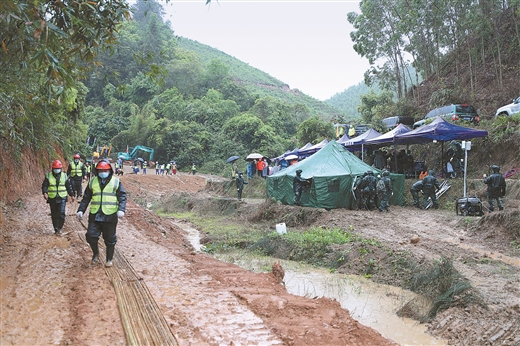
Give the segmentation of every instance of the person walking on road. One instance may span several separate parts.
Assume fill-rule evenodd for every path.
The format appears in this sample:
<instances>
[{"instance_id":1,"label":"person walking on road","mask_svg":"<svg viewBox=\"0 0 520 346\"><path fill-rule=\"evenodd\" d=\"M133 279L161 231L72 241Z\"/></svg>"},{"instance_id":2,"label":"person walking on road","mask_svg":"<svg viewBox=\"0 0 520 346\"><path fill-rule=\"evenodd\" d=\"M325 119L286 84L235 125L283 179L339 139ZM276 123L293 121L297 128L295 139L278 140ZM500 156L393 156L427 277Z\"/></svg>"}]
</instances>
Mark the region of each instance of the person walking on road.
<instances>
[{"instance_id":1,"label":"person walking on road","mask_svg":"<svg viewBox=\"0 0 520 346\"><path fill-rule=\"evenodd\" d=\"M422 191L424 196L422 206L424 210L428 204L428 199L431 198L434 208L437 209L439 208L439 204L436 197L436 192L440 187L438 182L434 175L434 171L429 169L428 175L423 178L423 187Z\"/></svg>"},{"instance_id":2,"label":"person walking on road","mask_svg":"<svg viewBox=\"0 0 520 346\"><path fill-rule=\"evenodd\" d=\"M87 173L85 165L81 162L79 154L75 154L72 161L69 165L67 170L67 174L70 178L72 180L73 186L75 192L75 196L78 197L78 203L80 198L81 198L83 194L82 184L83 180L87 180Z\"/></svg>"},{"instance_id":3,"label":"person walking on road","mask_svg":"<svg viewBox=\"0 0 520 346\"><path fill-rule=\"evenodd\" d=\"M496 201L500 212L503 208L502 197L504 197L506 192L506 182L504 177L499 171L500 167L495 165L491 166L493 172L488 178L485 173L483 176L484 180L484 184L488 185L486 193L488 198L489 208L490 212L494 211L494 202Z\"/></svg>"},{"instance_id":4,"label":"person walking on road","mask_svg":"<svg viewBox=\"0 0 520 346\"><path fill-rule=\"evenodd\" d=\"M79 206L77 213L78 218L81 219L87 207L90 203L90 211L86 235L86 239L92 250L93 254L91 263L96 265L99 261L98 239L102 234L106 248L106 262L105 267L112 267L112 263L115 247L117 240L116 231L118 219L124 217L126 209L126 192L118 177L114 177L113 169L108 160L102 160L95 166L96 177L92 178L87 187L83 198Z\"/></svg>"},{"instance_id":5,"label":"person walking on road","mask_svg":"<svg viewBox=\"0 0 520 346\"><path fill-rule=\"evenodd\" d=\"M248 182L245 182L243 178L243 173L241 172L239 172L237 177L236 178L236 183L238 198L238 200L241 200L243 188L244 188L244 184L248 184Z\"/></svg>"},{"instance_id":6,"label":"person walking on road","mask_svg":"<svg viewBox=\"0 0 520 346\"><path fill-rule=\"evenodd\" d=\"M66 205L69 195L71 199L74 203L74 188L71 181L68 177L67 174L62 171L63 166L60 160L55 160L52 164L52 171L46 174L42 184L42 193L44 198L49 205L51 212L51 217L55 235L61 235L66 216Z\"/></svg>"}]
</instances>

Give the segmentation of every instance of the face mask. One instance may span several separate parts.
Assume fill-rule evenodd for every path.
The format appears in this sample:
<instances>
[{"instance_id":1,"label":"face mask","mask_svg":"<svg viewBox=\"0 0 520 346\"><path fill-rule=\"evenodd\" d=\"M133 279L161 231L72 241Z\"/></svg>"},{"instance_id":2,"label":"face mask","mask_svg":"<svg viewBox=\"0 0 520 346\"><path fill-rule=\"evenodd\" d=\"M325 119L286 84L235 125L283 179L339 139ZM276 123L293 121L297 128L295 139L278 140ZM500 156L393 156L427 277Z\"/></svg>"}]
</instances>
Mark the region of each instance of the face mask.
<instances>
[{"instance_id":1,"label":"face mask","mask_svg":"<svg viewBox=\"0 0 520 346\"><path fill-rule=\"evenodd\" d=\"M77 164L79 161L80 160L76 159L73 161Z\"/></svg>"},{"instance_id":2,"label":"face mask","mask_svg":"<svg viewBox=\"0 0 520 346\"><path fill-rule=\"evenodd\" d=\"M53 169L53 173L57 174L61 173L61 169Z\"/></svg>"},{"instance_id":3,"label":"face mask","mask_svg":"<svg viewBox=\"0 0 520 346\"><path fill-rule=\"evenodd\" d=\"M102 179L106 179L109 175L109 172L101 172L97 175Z\"/></svg>"}]
</instances>

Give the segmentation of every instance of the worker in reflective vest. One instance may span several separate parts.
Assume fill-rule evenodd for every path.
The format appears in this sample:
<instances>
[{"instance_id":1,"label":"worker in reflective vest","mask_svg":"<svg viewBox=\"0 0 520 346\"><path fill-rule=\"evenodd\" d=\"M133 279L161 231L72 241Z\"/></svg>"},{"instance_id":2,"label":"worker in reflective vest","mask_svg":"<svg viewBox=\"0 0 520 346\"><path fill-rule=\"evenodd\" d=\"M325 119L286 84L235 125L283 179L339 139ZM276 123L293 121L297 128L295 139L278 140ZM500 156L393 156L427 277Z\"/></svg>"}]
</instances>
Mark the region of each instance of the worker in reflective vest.
<instances>
[{"instance_id":1,"label":"worker in reflective vest","mask_svg":"<svg viewBox=\"0 0 520 346\"><path fill-rule=\"evenodd\" d=\"M87 173L85 165L80 160L80 155L75 153L74 160L70 164L67 171L67 175L71 178L76 196L79 198L81 198L83 194L82 185L82 181L87 179Z\"/></svg>"},{"instance_id":2,"label":"worker in reflective vest","mask_svg":"<svg viewBox=\"0 0 520 346\"><path fill-rule=\"evenodd\" d=\"M96 175L90 181L85 190L84 196L79 206L77 213L78 218L81 219L88 205L90 204L90 211L86 235L86 239L92 250L93 254L91 264L96 265L99 261L98 239L102 235L106 248L106 260L105 267L112 267L115 245L117 241L116 230L118 218L124 217L126 209L126 192L119 179L114 176L114 172L109 161L104 159L97 164L94 171Z\"/></svg>"},{"instance_id":3,"label":"worker in reflective vest","mask_svg":"<svg viewBox=\"0 0 520 346\"><path fill-rule=\"evenodd\" d=\"M62 171L63 164L58 159L52 162L52 172L47 173L42 184L42 193L44 198L50 206L52 223L55 235L61 235L66 216L66 203L69 195L74 202L74 190L71 182L66 173Z\"/></svg>"}]
</instances>

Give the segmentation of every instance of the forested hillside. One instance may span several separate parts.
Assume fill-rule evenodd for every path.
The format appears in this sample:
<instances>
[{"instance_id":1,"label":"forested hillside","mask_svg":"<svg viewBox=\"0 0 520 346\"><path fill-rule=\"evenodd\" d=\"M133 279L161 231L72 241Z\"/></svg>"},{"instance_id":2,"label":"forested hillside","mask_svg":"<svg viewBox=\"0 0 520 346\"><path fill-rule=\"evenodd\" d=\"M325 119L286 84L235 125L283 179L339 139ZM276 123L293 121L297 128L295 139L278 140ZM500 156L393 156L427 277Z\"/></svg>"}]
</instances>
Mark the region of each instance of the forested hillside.
<instances>
[{"instance_id":1,"label":"forested hillside","mask_svg":"<svg viewBox=\"0 0 520 346\"><path fill-rule=\"evenodd\" d=\"M328 104L336 108L341 110L353 118L361 117L358 109L360 102L361 96L369 93L371 89L375 92L379 92L381 91L377 84L373 85L372 87L368 87L364 82L361 82L356 85L348 88L342 92L338 92L330 98L324 101Z\"/></svg>"},{"instance_id":2,"label":"forested hillside","mask_svg":"<svg viewBox=\"0 0 520 346\"><path fill-rule=\"evenodd\" d=\"M300 145L334 137L332 122L344 122L351 118L355 102L341 103L334 97L327 103L343 110L337 110L307 96L262 72L223 53L190 40L178 38L162 17L162 8L159 2L138 0L131 10L125 0L113 0L110 7L88 5L86 0L72 2L71 7L21 0L15 2L2 2L0 20L1 50L0 69L4 75L0 82L0 138L3 156L2 176L11 176L22 161L24 153L39 153L39 167L47 167L50 159L80 153L86 159L92 155L93 144L111 146L113 153L138 145L154 148L157 161L175 159L182 170L196 162L202 172L223 172L225 158L257 151L272 157ZM376 126L389 114L421 117L431 108L450 103L470 103L478 109L483 119L480 126L492 131L493 138L503 139L517 130L519 120L514 117L497 121L490 120L496 109L520 94L520 71L518 53L520 46L519 2L469 1L446 1L436 5L427 1L414 2L362 0L359 13L350 13L347 18L354 26L354 49L373 64L366 74L367 83L376 80L383 89L362 95L359 110L363 122ZM75 16L80 5L90 9L80 18ZM76 21L74 27L68 25L70 17Z\"/></svg>"},{"instance_id":3,"label":"forested hillside","mask_svg":"<svg viewBox=\"0 0 520 346\"><path fill-rule=\"evenodd\" d=\"M85 122L88 126L88 137L98 144L111 146L116 153L138 145L154 148L155 153L153 159L158 161L175 160L181 169L188 169L194 161L202 172L223 172L226 158L233 155L245 156L252 152L259 152L267 156L277 156L289 149L310 142L314 143L333 136L332 120L343 119L342 112L292 89L268 75L228 55L193 41L176 37L161 17L162 9L158 3L137 1L132 21L124 23L118 33L119 44L115 52L103 52L97 57L100 68L86 80ZM89 153L87 147L82 153L87 157Z\"/></svg>"},{"instance_id":4,"label":"forested hillside","mask_svg":"<svg viewBox=\"0 0 520 346\"><path fill-rule=\"evenodd\" d=\"M290 86L263 72L247 64L216 49L192 40L178 36L178 43L179 47L196 53L199 57L204 65L208 65L212 60L217 59L229 66L229 76L238 84L243 86L253 94L263 97L267 97L271 96L279 99L291 104L302 104L308 107L313 113L319 115L323 120L340 119L349 114L345 110L327 102L322 102L309 96L304 94L297 89L291 89Z\"/></svg>"}]
</instances>

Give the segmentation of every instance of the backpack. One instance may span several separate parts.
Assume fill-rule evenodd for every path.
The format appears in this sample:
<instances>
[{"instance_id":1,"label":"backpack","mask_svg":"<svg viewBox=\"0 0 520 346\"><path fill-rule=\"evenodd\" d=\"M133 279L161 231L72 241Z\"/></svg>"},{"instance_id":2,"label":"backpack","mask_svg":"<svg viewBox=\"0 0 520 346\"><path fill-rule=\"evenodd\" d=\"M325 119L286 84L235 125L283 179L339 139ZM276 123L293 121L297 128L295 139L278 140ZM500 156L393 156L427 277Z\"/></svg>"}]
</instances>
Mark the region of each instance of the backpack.
<instances>
[{"instance_id":1,"label":"backpack","mask_svg":"<svg viewBox=\"0 0 520 346\"><path fill-rule=\"evenodd\" d=\"M386 191L386 187L385 183L383 179L379 179L377 182L376 187L376 191L379 192L384 192Z\"/></svg>"}]
</instances>

